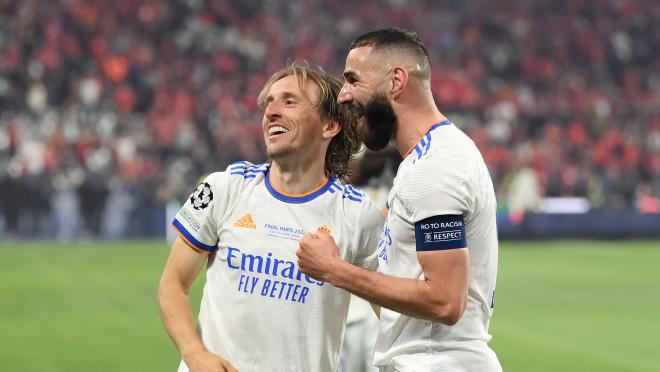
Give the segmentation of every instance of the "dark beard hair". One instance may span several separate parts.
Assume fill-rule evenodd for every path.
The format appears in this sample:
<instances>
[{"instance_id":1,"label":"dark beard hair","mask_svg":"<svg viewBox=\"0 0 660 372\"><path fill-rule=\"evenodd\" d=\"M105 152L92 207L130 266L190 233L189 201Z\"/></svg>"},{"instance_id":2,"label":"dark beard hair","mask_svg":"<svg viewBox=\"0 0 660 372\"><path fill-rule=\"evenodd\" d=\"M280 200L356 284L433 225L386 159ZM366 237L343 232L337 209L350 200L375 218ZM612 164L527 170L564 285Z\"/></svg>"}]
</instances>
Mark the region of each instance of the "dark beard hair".
<instances>
[{"instance_id":1,"label":"dark beard hair","mask_svg":"<svg viewBox=\"0 0 660 372\"><path fill-rule=\"evenodd\" d=\"M364 110L364 114L366 122L361 131L361 138L367 148L374 151L380 150L386 147L396 131L397 125L397 117L392 107L385 94L381 92L376 92L372 97L370 101L366 103Z\"/></svg>"}]
</instances>

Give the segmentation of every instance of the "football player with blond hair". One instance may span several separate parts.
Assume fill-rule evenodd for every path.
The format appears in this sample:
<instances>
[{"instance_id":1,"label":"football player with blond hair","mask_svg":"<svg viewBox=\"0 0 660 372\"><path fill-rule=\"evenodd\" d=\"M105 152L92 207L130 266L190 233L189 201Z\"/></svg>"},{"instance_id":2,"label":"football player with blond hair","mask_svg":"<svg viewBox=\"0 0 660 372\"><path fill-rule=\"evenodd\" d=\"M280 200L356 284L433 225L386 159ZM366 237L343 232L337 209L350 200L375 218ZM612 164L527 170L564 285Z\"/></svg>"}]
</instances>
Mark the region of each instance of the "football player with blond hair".
<instances>
[{"instance_id":1,"label":"football player with blond hair","mask_svg":"<svg viewBox=\"0 0 660 372\"><path fill-rule=\"evenodd\" d=\"M373 270L377 265L375 250L384 221L381 211L371 204L364 192L342 182L349 161L360 145L355 117L336 102L342 83L317 68L304 64L293 64L271 76L257 99L264 112L262 127L269 162L257 165L246 162L235 162L224 171L211 174L200 184L175 217L173 224L179 235L173 246L160 283L158 299L164 325L180 352L183 359L178 371L337 371L350 294L331 285L303 274L298 267L295 254L301 237L308 232L322 231L334 237L344 260ZM205 264L207 268L197 331L191 313L188 294L192 284Z\"/></svg>"}]
</instances>

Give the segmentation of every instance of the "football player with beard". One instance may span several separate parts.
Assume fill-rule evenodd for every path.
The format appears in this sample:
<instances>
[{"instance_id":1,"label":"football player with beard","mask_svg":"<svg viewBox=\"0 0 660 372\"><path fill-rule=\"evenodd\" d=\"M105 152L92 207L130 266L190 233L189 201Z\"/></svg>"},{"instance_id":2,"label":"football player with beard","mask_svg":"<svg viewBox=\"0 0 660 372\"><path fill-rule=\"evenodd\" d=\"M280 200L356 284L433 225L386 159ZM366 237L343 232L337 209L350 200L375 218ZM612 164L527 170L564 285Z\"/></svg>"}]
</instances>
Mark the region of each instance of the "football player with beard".
<instances>
[{"instance_id":1,"label":"football player with beard","mask_svg":"<svg viewBox=\"0 0 660 372\"><path fill-rule=\"evenodd\" d=\"M383 149L392 139L403 159L388 197L388 214L378 247L379 267L376 273L351 264L342 259L331 236L321 233L308 233L301 240L298 256L300 269L312 277L345 289L381 307L379 331L373 361L382 371L477 371L481 372L502 371L497 357L487 344L491 337L488 330L494 304L498 251L495 192L487 167L480 152L468 136L442 114L435 105L431 89L431 65L428 52L416 33L394 28L367 33L353 41L346 59L343 87L339 95L339 102L352 108L359 117L363 142L372 150Z\"/></svg>"}]
</instances>

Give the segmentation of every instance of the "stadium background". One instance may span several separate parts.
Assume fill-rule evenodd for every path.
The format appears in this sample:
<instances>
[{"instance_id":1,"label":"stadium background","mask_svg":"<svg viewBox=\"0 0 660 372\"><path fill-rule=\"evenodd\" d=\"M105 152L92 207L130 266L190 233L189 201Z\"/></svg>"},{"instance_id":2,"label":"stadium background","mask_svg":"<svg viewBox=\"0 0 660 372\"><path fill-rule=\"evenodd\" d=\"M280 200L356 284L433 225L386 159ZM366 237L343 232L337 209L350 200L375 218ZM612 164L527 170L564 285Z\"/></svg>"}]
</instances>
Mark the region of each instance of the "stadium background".
<instances>
[{"instance_id":1,"label":"stadium background","mask_svg":"<svg viewBox=\"0 0 660 372\"><path fill-rule=\"evenodd\" d=\"M660 221L660 2L649 0L551 1L547 0L390 1L305 0L300 2L211 0L165 1L108 0L86 1L0 0L0 353L0 370L56 371L85 370L170 371L178 356L159 324L154 298L158 277L167 253L167 216L192 191L199 176L237 160L264 161L257 93L268 76L289 61L304 58L340 76L348 43L367 30L396 25L416 30L427 44L433 60L433 91L440 109L471 136L485 156L498 193L501 254L496 312L492 322L493 344L507 371L657 371L660 365L656 350L660 340L660 277L658 273ZM354 167L353 182L376 191L386 189L399 159L388 151L380 154L367 153ZM539 240L580 237L600 240Z\"/></svg>"}]
</instances>

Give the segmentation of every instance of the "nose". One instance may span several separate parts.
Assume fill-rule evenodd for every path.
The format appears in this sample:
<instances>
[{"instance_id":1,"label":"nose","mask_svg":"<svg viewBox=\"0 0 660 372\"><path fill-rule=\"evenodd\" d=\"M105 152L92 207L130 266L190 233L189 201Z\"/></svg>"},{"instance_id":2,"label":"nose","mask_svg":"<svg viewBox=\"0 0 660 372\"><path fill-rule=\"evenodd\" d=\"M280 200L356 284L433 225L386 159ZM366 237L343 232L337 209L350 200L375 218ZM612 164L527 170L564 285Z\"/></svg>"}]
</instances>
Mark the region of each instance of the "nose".
<instances>
[{"instance_id":1,"label":"nose","mask_svg":"<svg viewBox=\"0 0 660 372\"><path fill-rule=\"evenodd\" d=\"M353 101L354 97L352 93L346 83L342 86L342 87L338 95L338 99L337 100L339 104L350 103Z\"/></svg>"},{"instance_id":2,"label":"nose","mask_svg":"<svg viewBox=\"0 0 660 372\"><path fill-rule=\"evenodd\" d=\"M271 122L281 117L281 115L279 111L278 106L275 102L276 101L272 101L268 103L267 104L265 110L265 115L269 122Z\"/></svg>"}]
</instances>

